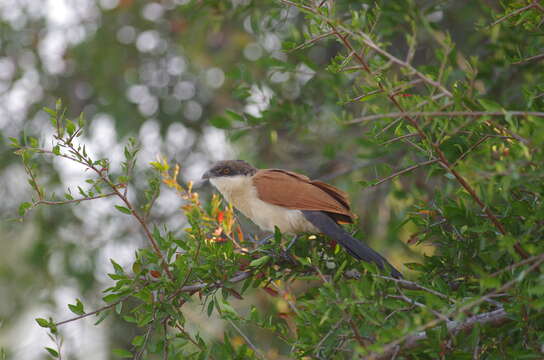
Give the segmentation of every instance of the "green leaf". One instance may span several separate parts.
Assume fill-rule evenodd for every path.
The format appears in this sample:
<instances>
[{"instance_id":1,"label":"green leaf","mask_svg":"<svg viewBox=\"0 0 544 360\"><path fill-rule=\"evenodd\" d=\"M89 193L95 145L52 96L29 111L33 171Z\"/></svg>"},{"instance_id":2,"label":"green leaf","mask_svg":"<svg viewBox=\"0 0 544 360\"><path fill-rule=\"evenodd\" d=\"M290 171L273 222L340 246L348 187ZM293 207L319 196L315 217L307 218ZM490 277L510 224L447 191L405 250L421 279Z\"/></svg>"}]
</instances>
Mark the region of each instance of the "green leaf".
<instances>
[{"instance_id":1,"label":"green leaf","mask_svg":"<svg viewBox=\"0 0 544 360\"><path fill-rule=\"evenodd\" d=\"M250 132L247 128L246 130L243 130L232 132L229 137L232 142L235 142L246 135L250 134Z\"/></svg>"},{"instance_id":2,"label":"green leaf","mask_svg":"<svg viewBox=\"0 0 544 360\"><path fill-rule=\"evenodd\" d=\"M501 282L499 278L495 277L484 277L480 279L480 285L482 289L486 289L499 287L501 284Z\"/></svg>"},{"instance_id":3,"label":"green leaf","mask_svg":"<svg viewBox=\"0 0 544 360\"><path fill-rule=\"evenodd\" d=\"M271 256L267 255L260 258L254 260L250 262L249 266L252 267L258 267L263 265L267 263L271 260Z\"/></svg>"},{"instance_id":4,"label":"green leaf","mask_svg":"<svg viewBox=\"0 0 544 360\"><path fill-rule=\"evenodd\" d=\"M166 171L168 171L168 165L166 165L158 161L153 161L149 163L152 167L161 172Z\"/></svg>"},{"instance_id":5,"label":"green leaf","mask_svg":"<svg viewBox=\"0 0 544 360\"><path fill-rule=\"evenodd\" d=\"M106 311L100 312L99 315L98 319L94 324L95 326L99 324L105 319L108 317L111 312L112 311L107 310Z\"/></svg>"},{"instance_id":6,"label":"green leaf","mask_svg":"<svg viewBox=\"0 0 544 360\"><path fill-rule=\"evenodd\" d=\"M110 261L112 264L114 268L116 274L120 275L124 274L124 270L121 265L120 265L117 263L112 259L110 259Z\"/></svg>"},{"instance_id":7,"label":"green leaf","mask_svg":"<svg viewBox=\"0 0 544 360\"><path fill-rule=\"evenodd\" d=\"M108 303L112 303L120 299L120 295L116 294L110 294L105 296L102 299L103 301Z\"/></svg>"},{"instance_id":8,"label":"green leaf","mask_svg":"<svg viewBox=\"0 0 544 360\"><path fill-rule=\"evenodd\" d=\"M152 321L153 319L153 314L150 312L149 312L145 314L144 315L138 322L137 325L141 327L146 325Z\"/></svg>"},{"instance_id":9,"label":"green leaf","mask_svg":"<svg viewBox=\"0 0 544 360\"><path fill-rule=\"evenodd\" d=\"M115 208L119 211L125 214L131 215L130 214L132 213L131 210L126 207L118 205L115 205Z\"/></svg>"},{"instance_id":10,"label":"green leaf","mask_svg":"<svg viewBox=\"0 0 544 360\"><path fill-rule=\"evenodd\" d=\"M40 326L46 328L50 328L51 326L51 322L43 318L36 318L35 320L38 324Z\"/></svg>"},{"instance_id":11,"label":"green leaf","mask_svg":"<svg viewBox=\"0 0 544 360\"><path fill-rule=\"evenodd\" d=\"M132 345L137 346L139 346L138 347L143 345L145 340L144 336L135 336L132 341Z\"/></svg>"},{"instance_id":12,"label":"green leaf","mask_svg":"<svg viewBox=\"0 0 544 360\"><path fill-rule=\"evenodd\" d=\"M14 147L20 147L20 144L17 138L13 137L9 137L9 139L11 142L11 144L10 145Z\"/></svg>"},{"instance_id":13,"label":"green leaf","mask_svg":"<svg viewBox=\"0 0 544 360\"><path fill-rule=\"evenodd\" d=\"M113 349L112 352L113 355L120 358L132 358L133 356L133 355L130 351L123 349Z\"/></svg>"},{"instance_id":14,"label":"green leaf","mask_svg":"<svg viewBox=\"0 0 544 360\"><path fill-rule=\"evenodd\" d=\"M28 138L28 142L31 147L34 148L38 148L39 146L39 141L35 137L29 136Z\"/></svg>"},{"instance_id":15,"label":"green leaf","mask_svg":"<svg viewBox=\"0 0 544 360\"><path fill-rule=\"evenodd\" d=\"M57 145L55 146L54 146L52 150L55 155L60 155L60 147L61 146Z\"/></svg>"},{"instance_id":16,"label":"green leaf","mask_svg":"<svg viewBox=\"0 0 544 360\"><path fill-rule=\"evenodd\" d=\"M45 347L45 351L46 349L48 353L52 356L56 358L60 357L59 356L59 355L58 351L54 349L49 347Z\"/></svg>"},{"instance_id":17,"label":"green leaf","mask_svg":"<svg viewBox=\"0 0 544 360\"><path fill-rule=\"evenodd\" d=\"M57 124L56 119L56 115L57 115L56 111L50 108L46 107L44 107L43 110L50 115L50 117L53 127L56 127Z\"/></svg>"},{"instance_id":18,"label":"green leaf","mask_svg":"<svg viewBox=\"0 0 544 360\"><path fill-rule=\"evenodd\" d=\"M139 261L135 261L132 266L132 270L134 274L138 274L142 271L142 267L140 262Z\"/></svg>"},{"instance_id":19,"label":"green leaf","mask_svg":"<svg viewBox=\"0 0 544 360\"><path fill-rule=\"evenodd\" d=\"M32 203L28 202L22 202L19 207L18 212L20 216L24 216L27 211L32 207Z\"/></svg>"},{"instance_id":20,"label":"green leaf","mask_svg":"<svg viewBox=\"0 0 544 360\"><path fill-rule=\"evenodd\" d=\"M274 228L274 238L277 243L281 242L282 236L281 231L276 225Z\"/></svg>"},{"instance_id":21,"label":"green leaf","mask_svg":"<svg viewBox=\"0 0 544 360\"><path fill-rule=\"evenodd\" d=\"M232 110L228 109L224 112L233 120L243 122L245 121L243 116L236 112Z\"/></svg>"},{"instance_id":22,"label":"green leaf","mask_svg":"<svg viewBox=\"0 0 544 360\"><path fill-rule=\"evenodd\" d=\"M81 128L83 128L85 124L85 119L83 111L78 118L78 126Z\"/></svg>"},{"instance_id":23,"label":"green leaf","mask_svg":"<svg viewBox=\"0 0 544 360\"><path fill-rule=\"evenodd\" d=\"M68 119L66 122L66 130L69 136L72 136L76 130L76 126L74 122Z\"/></svg>"},{"instance_id":24,"label":"green leaf","mask_svg":"<svg viewBox=\"0 0 544 360\"><path fill-rule=\"evenodd\" d=\"M239 316L238 315L234 308L229 304L225 302L223 302L222 301L221 306L222 311L233 315L235 316Z\"/></svg>"},{"instance_id":25,"label":"green leaf","mask_svg":"<svg viewBox=\"0 0 544 360\"><path fill-rule=\"evenodd\" d=\"M207 312L208 318L213 312L214 306L214 302L212 301L210 301L207 308Z\"/></svg>"},{"instance_id":26,"label":"green leaf","mask_svg":"<svg viewBox=\"0 0 544 360\"><path fill-rule=\"evenodd\" d=\"M70 311L77 315L81 315L85 314L84 310L84 306L80 300L78 299L76 299L76 304L74 305L72 304L68 304Z\"/></svg>"},{"instance_id":27,"label":"green leaf","mask_svg":"<svg viewBox=\"0 0 544 360\"><path fill-rule=\"evenodd\" d=\"M123 302L118 302L120 303L116 304L115 308L115 312L116 314L120 314L122 311L123 306Z\"/></svg>"},{"instance_id":28,"label":"green leaf","mask_svg":"<svg viewBox=\"0 0 544 360\"><path fill-rule=\"evenodd\" d=\"M490 111L500 111L502 110L502 106L494 101L487 99L478 99L478 102L482 105L485 110Z\"/></svg>"},{"instance_id":29,"label":"green leaf","mask_svg":"<svg viewBox=\"0 0 544 360\"><path fill-rule=\"evenodd\" d=\"M223 129L227 129L230 128L231 124L230 123L230 119L224 116L216 116L210 119L210 124L215 127Z\"/></svg>"}]
</instances>

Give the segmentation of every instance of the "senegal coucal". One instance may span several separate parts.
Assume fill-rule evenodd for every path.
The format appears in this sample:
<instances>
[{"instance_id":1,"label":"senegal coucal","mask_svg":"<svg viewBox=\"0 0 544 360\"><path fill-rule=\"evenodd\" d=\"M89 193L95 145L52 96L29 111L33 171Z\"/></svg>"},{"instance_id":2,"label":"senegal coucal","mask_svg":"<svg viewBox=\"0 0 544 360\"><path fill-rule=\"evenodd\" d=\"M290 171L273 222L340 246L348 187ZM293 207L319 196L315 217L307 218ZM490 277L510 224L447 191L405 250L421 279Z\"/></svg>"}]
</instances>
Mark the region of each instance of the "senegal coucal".
<instances>
[{"instance_id":1,"label":"senegal coucal","mask_svg":"<svg viewBox=\"0 0 544 360\"><path fill-rule=\"evenodd\" d=\"M312 180L301 174L279 169L257 169L246 162L241 160L229 160L218 162L201 177L208 179L230 203L262 229L268 231L273 231L276 225L282 233L298 234L303 233L322 233L330 237L346 249L350 255L361 260L375 263L383 270L385 265L391 268L391 274L398 278L402 277L401 273L392 266L385 258L363 243L353 237L341 227L338 223L352 223L355 217L351 211L347 194L333 186L317 180Z\"/></svg>"}]
</instances>

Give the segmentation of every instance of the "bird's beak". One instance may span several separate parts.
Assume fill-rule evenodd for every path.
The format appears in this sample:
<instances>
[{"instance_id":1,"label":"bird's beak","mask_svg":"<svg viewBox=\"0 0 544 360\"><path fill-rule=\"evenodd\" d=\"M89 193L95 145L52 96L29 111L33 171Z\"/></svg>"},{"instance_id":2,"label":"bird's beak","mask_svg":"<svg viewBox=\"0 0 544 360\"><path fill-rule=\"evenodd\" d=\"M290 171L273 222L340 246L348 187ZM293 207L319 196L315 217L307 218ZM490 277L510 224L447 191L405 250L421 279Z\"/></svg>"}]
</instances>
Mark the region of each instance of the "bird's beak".
<instances>
[{"instance_id":1,"label":"bird's beak","mask_svg":"<svg viewBox=\"0 0 544 360\"><path fill-rule=\"evenodd\" d=\"M202 180L209 180L211 173L210 175L210 171L206 171L202 176Z\"/></svg>"}]
</instances>

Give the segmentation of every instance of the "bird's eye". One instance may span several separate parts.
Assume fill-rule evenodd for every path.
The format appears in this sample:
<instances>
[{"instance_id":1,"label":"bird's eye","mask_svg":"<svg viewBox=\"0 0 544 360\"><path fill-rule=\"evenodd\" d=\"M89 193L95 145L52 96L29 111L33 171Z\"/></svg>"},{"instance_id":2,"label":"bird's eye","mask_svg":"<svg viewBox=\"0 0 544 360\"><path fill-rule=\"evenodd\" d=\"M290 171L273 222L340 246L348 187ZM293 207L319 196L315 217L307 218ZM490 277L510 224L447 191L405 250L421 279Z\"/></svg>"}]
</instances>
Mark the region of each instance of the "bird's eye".
<instances>
[{"instance_id":1,"label":"bird's eye","mask_svg":"<svg viewBox=\"0 0 544 360\"><path fill-rule=\"evenodd\" d=\"M222 170L222 174L225 175L226 175L230 174L231 170L229 168L225 168Z\"/></svg>"}]
</instances>

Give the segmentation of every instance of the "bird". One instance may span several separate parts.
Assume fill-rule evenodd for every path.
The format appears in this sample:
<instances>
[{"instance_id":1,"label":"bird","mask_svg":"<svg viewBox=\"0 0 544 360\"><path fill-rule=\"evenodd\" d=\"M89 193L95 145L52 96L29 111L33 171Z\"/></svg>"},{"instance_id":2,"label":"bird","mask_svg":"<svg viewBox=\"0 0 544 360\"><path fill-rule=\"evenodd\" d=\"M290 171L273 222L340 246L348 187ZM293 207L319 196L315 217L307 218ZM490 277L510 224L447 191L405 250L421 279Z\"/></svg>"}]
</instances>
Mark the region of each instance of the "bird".
<instances>
[{"instance_id":1,"label":"bird","mask_svg":"<svg viewBox=\"0 0 544 360\"><path fill-rule=\"evenodd\" d=\"M327 183L317 180L312 180L303 174L281 169L257 169L244 160L224 160L217 162L201 176L203 180L208 180L222 195L232 205L264 231L274 231L276 227L283 233L297 235L302 233L323 234L334 240L356 259L375 264L383 271L389 270L391 275L396 278L402 278L402 274L381 255L359 240L350 235L340 224L345 223L353 223L356 217L351 211L348 197L345 192Z\"/></svg>"}]
</instances>

